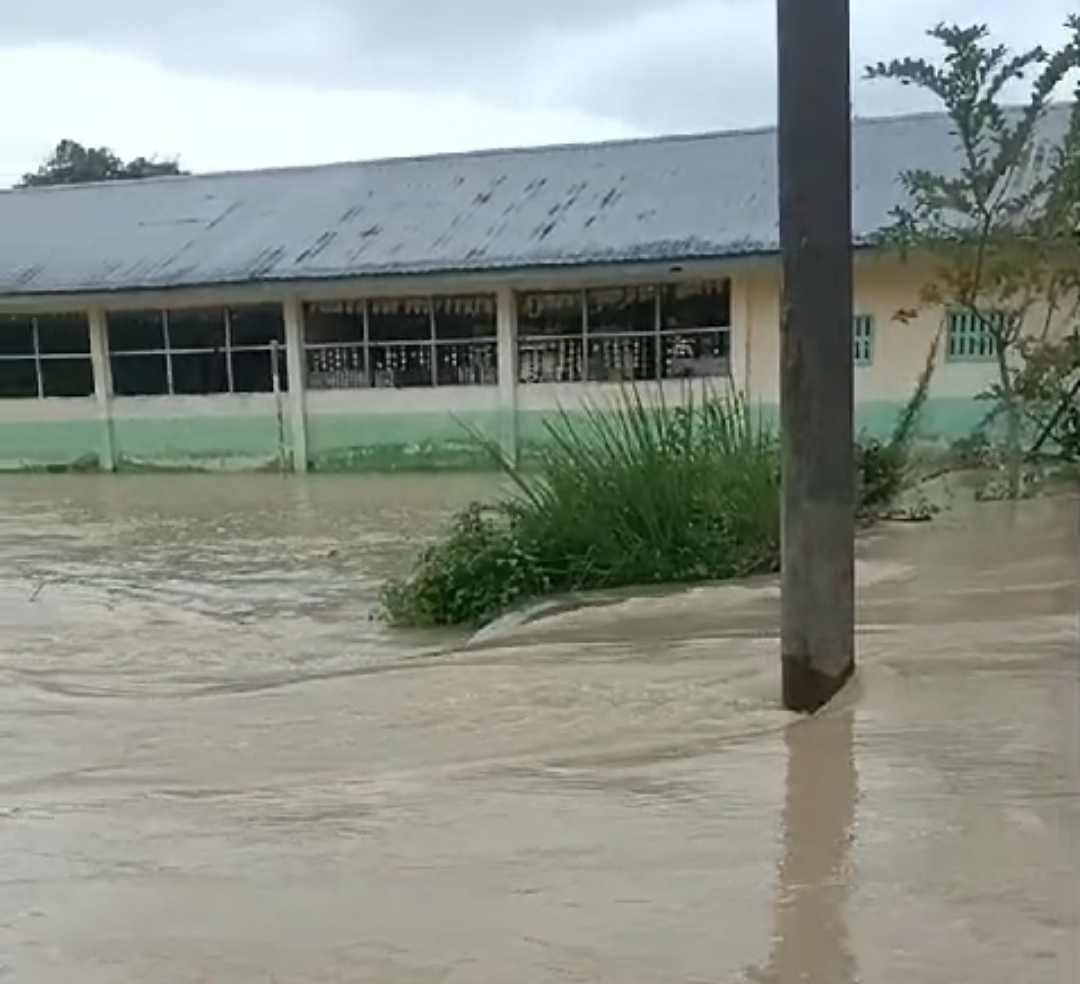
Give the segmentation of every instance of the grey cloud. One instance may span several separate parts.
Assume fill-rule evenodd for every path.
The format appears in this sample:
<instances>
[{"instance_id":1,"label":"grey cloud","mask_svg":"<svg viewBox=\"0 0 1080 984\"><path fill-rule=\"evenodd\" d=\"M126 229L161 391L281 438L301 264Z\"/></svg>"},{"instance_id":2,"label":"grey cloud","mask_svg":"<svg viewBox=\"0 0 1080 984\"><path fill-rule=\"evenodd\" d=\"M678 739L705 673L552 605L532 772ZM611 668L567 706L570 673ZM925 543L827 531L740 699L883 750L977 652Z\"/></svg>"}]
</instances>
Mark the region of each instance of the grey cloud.
<instances>
[{"instance_id":1,"label":"grey cloud","mask_svg":"<svg viewBox=\"0 0 1080 984\"><path fill-rule=\"evenodd\" d=\"M562 58L549 79L549 98L571 102L584 109L630 120L647 129L690 129L760 125L773 119L775 102L774 2L696 0L637 21L609 27L606 38L578 39L576 57ZM926 36L927 28L942 20L967 23L987 20L995 32L1019 47L1054 41L1072 5L1072 0L1028 0L1022 8L1000 0L907 0L903 3L880 0L853 0L853 69L858 77L869 63L909 54L934 54L933 43ZM857 80L854 90L855 112L871 115L931 108L933 104L922 94L885 83L866 84Z\"/></svg>"},{"instance_id":2,"label":"grey cloud","mask_svg":"<svg viewBox=\"0 0 1080 984\"><path fill-rule=\"evenodd\" d=\"M653 131L753 124L767 121L773 113L773 0L315 0L188 0L179 4L126 0L37 0L34 4L0 0L0 38L11 43L48 40L79 41L140 52L176 68L223 75L271 78L324 86L412 90L455 89L505 103L562 105ZM852 0L855 65L925 49L924 30L938 20L985 20L1016 45L1050 39L1074 4L1072 0L865 0ZM918 99L886 86L858 87L856 105L861 112L895 111L919 105Z\"/></svg>"},{"instance_id":3,"label":"grey cloud","mask_svg":"<svg viewBox=\"0 0 1080 984\"><path fill-rule=\"evenodd\" d=\"M133 0L36 0L34 4L0 0L0 38L10 42L51 40L87 41L149 53L165 62L227 72L241 65L245 70L335 84L414 85L488 78L496 68L503 71L544 37L589 30L649 10L662 9L668 0L427 0L190 0L177 4L155 4ZM387 71L402 71L402 77L387 79Z\"/></svg>"}]
</instances>

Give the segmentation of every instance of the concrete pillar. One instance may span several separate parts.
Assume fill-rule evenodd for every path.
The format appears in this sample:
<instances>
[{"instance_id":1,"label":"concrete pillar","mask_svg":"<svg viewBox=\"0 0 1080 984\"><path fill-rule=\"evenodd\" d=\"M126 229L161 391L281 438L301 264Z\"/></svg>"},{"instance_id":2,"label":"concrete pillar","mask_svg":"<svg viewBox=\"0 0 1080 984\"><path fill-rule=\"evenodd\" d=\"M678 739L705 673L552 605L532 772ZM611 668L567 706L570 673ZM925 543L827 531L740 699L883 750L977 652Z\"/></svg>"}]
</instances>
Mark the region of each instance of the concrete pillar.
<instances>
[{"instance_id":1,"label":"concrete pillar","mask_svg":"<svg viewBox=\"0 0 1080 984\"><path fill-rule=\"evenodd\" d=\"M101 443L99 453L100 468L107 472L114 472L117 467L117 459L112 414L113 386L109 353L106 312L99 307L88 311L90 350L94 382L94 393L101 425Z\"/></svg>"},{"instance_id":2,"label":"concrete pillar","mask_svg":"<svg viewBox=\"0 0 1080 984\"><path fill-rule=\"evenodd\" d=\"M285 341L288 387L286 395L287 423L290 446L291 468L295 473L306 473L308 469L306 414L306 361L304 346L303 306L298 298L288 298L283 305L283 317L285 329Z\"/></svg>"},{"instance_id":3,"label":"concrete pillar","mask_svg":"<svg viewBox=\"0 0 1080 984\"><path fill-rule=\"evenodd\" d=\"M855 489L852 324L852 228L849 0L777 0L779 214L783 285L781 328L781 416L783 479L781 649L784 705L794 711L815 712L832 698L854 671L854 563Z\"/></svg>"},{"instance_id":4,"label":"concrete pillar","mask_svg":"<svg viewBox=\"0 0 1080 984\"><path fill-rule=\"evenodd\" d=\"M501 423L500 440L504 456L516 463L519 455L518 436L518 405L517 310L516 295L512 289L504 288L497 291L497 364Z\"/></svg>"},{"instance_id":5,"label":"concrete pillar","mask_svg":"<svg viewBox=\"0 0 1080 984\"><path fill-rule=\"evenodd\" d=\"M731 367L730 376L733 389L749 405L751 401L751 342L752 330L751 287L748 277L744 274L737 274L732 278L731 287L732 292Z\"/></svg>"}]
</instances>

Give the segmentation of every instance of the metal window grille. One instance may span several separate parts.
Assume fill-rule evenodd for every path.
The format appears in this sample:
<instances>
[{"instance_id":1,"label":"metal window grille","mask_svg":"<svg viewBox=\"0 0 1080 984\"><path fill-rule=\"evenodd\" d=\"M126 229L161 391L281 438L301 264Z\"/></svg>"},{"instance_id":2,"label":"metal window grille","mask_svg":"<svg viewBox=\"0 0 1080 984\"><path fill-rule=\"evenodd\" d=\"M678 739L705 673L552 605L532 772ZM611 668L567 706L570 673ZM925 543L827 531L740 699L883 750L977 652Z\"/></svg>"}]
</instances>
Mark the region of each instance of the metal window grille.
<instances>
[{"instance_id":1,"label":"metal window grille","mask_svg":"<svg viewBox=\"0 0 1080 984\"><path fill-rule=\"evenodd\" d=\"M495 297L487 295L465 295L409 298L379 298L342 302L315 302L305 306L305 352L308 389L402 388L456 386L492 386L498 381ZM394 338L392 324L376 332L376 318L402 316L409 326Z\"/></svg>"},{"instance_id":2,"label":"metal window grille","mask_svg":"<svg viewBox=\"0 0 1080 984\"><path fill-rule=\"evenodd\" d=\"M723 280L681 285L697 292L689 309L669 318L671 299L664 296L679 289L680 285L656 284L609 288L599 287L576 291L531 292L518 295L519 318L517 348L518 377L521 383L623 382L724 376L731 372L730 282ZM694 301L700 306L716 310L693 310Z\"/></svg>"},{"instance_id":3,"label":"metal window grille","mask_svg":"<svg viewBox=\"0 0 1080 984\"><path fill-rule=\"evenodd\" d=\"M853 320L853 358L856 366L869 366L873 363L874 349L875 323L872 315L856 315Z\"/></svg>"},{"instance_id":4,"label":"metal window grille","mask_svg":"<svg viewBox=\"0 0 1080 984\"><path fill-rule=\"evenodd\" d=\"M1003 315L999 312L984 313L971 311L955 311L949 313L947 323L947 337L946 354L949 361L985 361L995 357L994 330L1003 324Z\"/></svg>"}]
</instances>

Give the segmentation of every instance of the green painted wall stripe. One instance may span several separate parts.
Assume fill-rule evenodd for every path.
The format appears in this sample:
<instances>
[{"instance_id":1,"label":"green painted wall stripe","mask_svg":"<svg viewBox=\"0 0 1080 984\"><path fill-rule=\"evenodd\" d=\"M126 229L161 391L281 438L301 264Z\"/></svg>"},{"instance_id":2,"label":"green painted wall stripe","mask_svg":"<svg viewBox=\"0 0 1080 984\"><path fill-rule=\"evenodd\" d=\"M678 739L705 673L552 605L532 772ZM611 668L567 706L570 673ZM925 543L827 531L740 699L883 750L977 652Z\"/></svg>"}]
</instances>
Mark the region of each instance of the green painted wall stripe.
<instances>
[{"instance_id":1,"label":"green painted wall stripe","mask_svg":"<svg viewBox=\"0 0 1080 984\"><path fill-rule=\"evenodd\" d=\"M453 414L419 413L336 415L311 415L307 422L308 456L316 471L482 468L491 465L489 454L471 439L469 429L506 448L515 430L524 449L546 439L545 421L554 419L556 411L521 411L516 418L509 412L488 411ZM276 415L222 415L160 418L114 417L112 437L119 467L143 464L176 467L270 467L290 455L287 429L283 448ZM26 421L0 423L0 468L85 467L107 460L109 435L104 420L90 418L76 421ZM989 405L973 398L930 398L918 427L923 438L953 440L968 436L983 419ZM857 410L857 431L878 437L888 437L906 403L902 400L865 402ZM767 419L777 420L777 406L761 407Z\"/></svg>"},{"instance_id":2,"label":"green painted wall stripe","mask_svg":"<svg viewBox=\"0 0 1080 984\"><path fill-rule=\"evenodd\" d=\"M117 456L122 461L126 459L181 461L185 459L224 459L233 458L262 459L277 458L283 450L276 415L246 416L215 415L170 418L131 418L115 417L113 421L113 436Z\"/></svg>"},{"instance_id":3,"label":"green painted wall stripe","mask_svg":"<svg viewBox=\"0 0 1080 984\"><path fill-rule=\"evenodd\" d=\"M0 424L0 469L11 470L33 469L46 467L59 468L98 468L107 456L107 431L103 420L90 418L76 421L23 421Z\"/></svg>"},{"instance_id":4,"label":"green painted wall stripe","mask_svg":"<svg viewBox=\"0 0 1080 984\"><path fill-rule=\"evenodd\" d=\"M468 412L460 415L425 413L381 415L313 415L308 417L307 432L308 454L311 465L316 471L393 470L412 467L422 469L481 467L489 464L489 454L470 437L471 432L497 445L504 439L506 415L499 412Z\"/></svg>"}]
</instances>

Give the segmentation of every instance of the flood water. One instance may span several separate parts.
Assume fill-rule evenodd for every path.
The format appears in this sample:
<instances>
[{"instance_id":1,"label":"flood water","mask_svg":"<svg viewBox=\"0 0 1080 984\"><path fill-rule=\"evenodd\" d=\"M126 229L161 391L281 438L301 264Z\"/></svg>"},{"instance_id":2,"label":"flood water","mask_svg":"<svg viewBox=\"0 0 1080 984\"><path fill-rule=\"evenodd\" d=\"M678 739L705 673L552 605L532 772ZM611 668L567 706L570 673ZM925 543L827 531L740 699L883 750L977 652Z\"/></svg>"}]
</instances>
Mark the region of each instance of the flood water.
<instances>
[{"instance_id":1,"label":"flood water","mask_svg":"<svg viewBox=\"0 0 1080 984\"><path fill-rule=\"evenodd\" d=\"M380 982L463 984L726 982L1055 984L1080 980L1080 687L1077 499L961 507L929 524L886 528L860 546L860 679L827 715L797 722L778 709L777 592L770 582L624 600L494 631L469 648L458 637L397 636L370 619L378 587L452 508L492 488L482 478L410 477L292 481L273 476L12 477L0 482L0 982L101 984Z\"/></svg>"}]
</instances>

